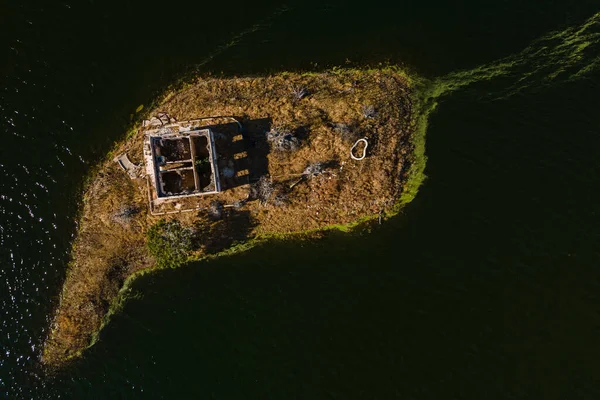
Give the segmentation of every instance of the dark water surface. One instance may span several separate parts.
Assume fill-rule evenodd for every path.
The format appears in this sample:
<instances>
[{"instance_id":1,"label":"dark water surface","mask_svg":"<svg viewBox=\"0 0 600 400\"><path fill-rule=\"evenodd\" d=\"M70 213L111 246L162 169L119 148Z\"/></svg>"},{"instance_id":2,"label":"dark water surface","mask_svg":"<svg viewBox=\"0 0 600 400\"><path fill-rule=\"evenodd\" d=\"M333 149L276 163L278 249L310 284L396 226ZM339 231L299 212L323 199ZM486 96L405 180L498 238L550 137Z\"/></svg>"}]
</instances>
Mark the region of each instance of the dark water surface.
<instances>
[{"instance_id":1,"label":"dark water surface","mask_svg":"<svg viewBox=\"0 0 600 400\"><path fill-rule=\"evenodd\" d=\"M532 87L504 101L484 100L489 93L502 90L502 81L476 85L445 98L432 118L428 135L428 180L406 213L364 236L338 234L316 243L273 243L236 256L144 277L134 286L140 297L130 301L84 358L57 377L43 377L35 362L64 278L83 176L122 134L132 112L166 84L192 70L240 75L285 70L313 70L346 63L404 62L429 77L469 68L516 53L542 34L579 24L600 10L598 1L559 1L447 2L346 3L342 1L302 3L196 2L89 1L42 4L0 0L0 398L53 398L376 399L600 399L600 217L598 72L577 81Z\"/></svg>"}]
</instances>

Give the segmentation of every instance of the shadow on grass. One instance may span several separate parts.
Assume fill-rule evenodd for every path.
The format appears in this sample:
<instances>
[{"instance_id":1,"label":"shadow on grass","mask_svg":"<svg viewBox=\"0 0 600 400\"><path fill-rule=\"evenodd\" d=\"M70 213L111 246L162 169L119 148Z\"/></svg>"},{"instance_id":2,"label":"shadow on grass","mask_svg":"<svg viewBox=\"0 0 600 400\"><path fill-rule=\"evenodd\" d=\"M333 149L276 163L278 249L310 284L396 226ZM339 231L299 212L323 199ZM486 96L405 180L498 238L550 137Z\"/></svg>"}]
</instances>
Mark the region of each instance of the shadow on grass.
<instances>
[{"instance_id":1,"label":"shadow on grass","mask_svg":"<svg viewBox=\"0 0 600 400\"><path fill-rule=\"evenodd\" d=\"M250 119L245 116L230 117L240 122L232 122L202 125L194 129L210 128L214 133L215 146L217 154L217 162L220 173L221 190L226 190L257 181L263 176L268 175L269 171L268 156L270 149L266 139L266 134L271 128L272 118Z\"/></svg>"},{"instance_id":2,"label":"shadow on grass","mask_svg":"<svg viewBox=\"0 0 600 400\"><path fill-rule=\"evenodd\" d=\"M199 215L198 219L194 225L196 233L194 247L202 250L208 254L213 254L218 253L238 243L245 242L249 234L256 225L256 222L252 219L249 211L230 208L222 210L221 219L215 220L208 215L203 213Z\"/></svg>"}]
</instances>

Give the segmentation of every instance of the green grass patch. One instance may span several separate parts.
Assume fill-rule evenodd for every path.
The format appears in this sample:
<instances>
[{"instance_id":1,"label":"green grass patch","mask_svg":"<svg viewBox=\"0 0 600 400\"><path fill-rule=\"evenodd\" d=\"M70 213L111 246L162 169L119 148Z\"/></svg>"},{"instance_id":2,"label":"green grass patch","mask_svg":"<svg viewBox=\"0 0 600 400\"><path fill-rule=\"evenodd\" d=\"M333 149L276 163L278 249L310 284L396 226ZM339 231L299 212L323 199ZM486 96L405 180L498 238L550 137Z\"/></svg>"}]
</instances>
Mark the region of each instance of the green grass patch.
<instances>
[{"instance_id":1,"label":"green grass patch","mask_svg":"<svg viewBox=\"0 0 600 400\"><path fill-rule=\"evenodd\" d=\"M194 232L191 228L183 227L177 220L169 221L161 220L150 228L147 233L147 246L150 253L154 258L159 268L174 268L186 262L188 259L193 249L193 240Z\"/></svg>"}]
</instances>

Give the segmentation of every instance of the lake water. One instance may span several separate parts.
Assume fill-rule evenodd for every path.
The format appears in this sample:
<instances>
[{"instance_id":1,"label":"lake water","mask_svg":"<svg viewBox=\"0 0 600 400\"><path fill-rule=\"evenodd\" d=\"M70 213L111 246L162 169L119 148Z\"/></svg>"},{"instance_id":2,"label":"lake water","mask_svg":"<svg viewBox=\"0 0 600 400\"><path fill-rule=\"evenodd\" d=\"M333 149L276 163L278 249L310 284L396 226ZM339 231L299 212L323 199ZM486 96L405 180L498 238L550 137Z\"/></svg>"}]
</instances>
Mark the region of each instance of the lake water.
<instances>
[{"instance_id":1,"label":"lake water","mask_svg":"<svg viewBox=\"0 0 600 400\"><path fill-rule=\"evenodd\" d=\"M493 100L516 82L507 78L475 83L441 99L428 128L428 180L404 214L363 235L335 234L322 241L272 243L235 256L159 273L137 281L136 296L102 333L100 341L83 358L58 376L44 377L35 362L65 275L84 174L123 133L132 112L168 83L191 71L245 75L290 70L318 70L339 65L404 63L430 79L514 55L545 34L578 26L600 10L598 1L506 1L489 4L473 1L347 2L343 1L194 3L90 0L83 2L0 2L0 397L43 399L124 398L293 399L594 399L600 397L600 179L600 119L598 93L600 77L592 61L600 55L596 44L576 53L591 67L582 79L531 80L507 99ZM523 68L535 68L537 59L530 59ZM556 64L566 59L545 57Z\"/></svg>"}]
</instances>

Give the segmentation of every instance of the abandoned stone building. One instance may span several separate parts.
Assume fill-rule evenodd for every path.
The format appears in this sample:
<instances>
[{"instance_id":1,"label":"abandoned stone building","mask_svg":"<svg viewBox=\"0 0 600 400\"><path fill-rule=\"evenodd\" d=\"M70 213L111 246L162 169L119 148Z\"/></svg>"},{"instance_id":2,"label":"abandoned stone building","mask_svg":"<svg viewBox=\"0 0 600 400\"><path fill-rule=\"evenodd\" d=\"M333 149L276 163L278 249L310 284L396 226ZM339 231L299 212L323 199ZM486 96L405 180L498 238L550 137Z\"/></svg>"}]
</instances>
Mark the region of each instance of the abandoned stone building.
<instances>
[{"instance_id":1,"label":"abandoned stone building","mask_svg":"<svg viewBox=\"0 0 600 400\"><path fill-rule=\"evenodd\" d=\"M147 174L155 191L156 199L173 199L190 196L197 196L221 192L219 173L217 166L217 153L215 149L214 136L211 129L182 130L178 129L165 130L165 129L148 131L146 135L144 149L146 161Z\"/></svg>"},{"instance_id":2,"label":"abandoned stone building","mask_svg":"<svg viewBox=\"0 0 600 400\"><path fill-rule=\"evenodd\" d=\"M125 153L114 159L133 179L144 178L147 183L150 212L154 215L159 215L205 209L214 201L226 202L230 204L246 199L248 195L250 160L261 160L265 157L250 157L245 140L245 128L235 117L209 117L186 121L162 120L155 118L142 125L143 137L143 154L145 170L129 161Z\"/></svg>"}]
</instances>

